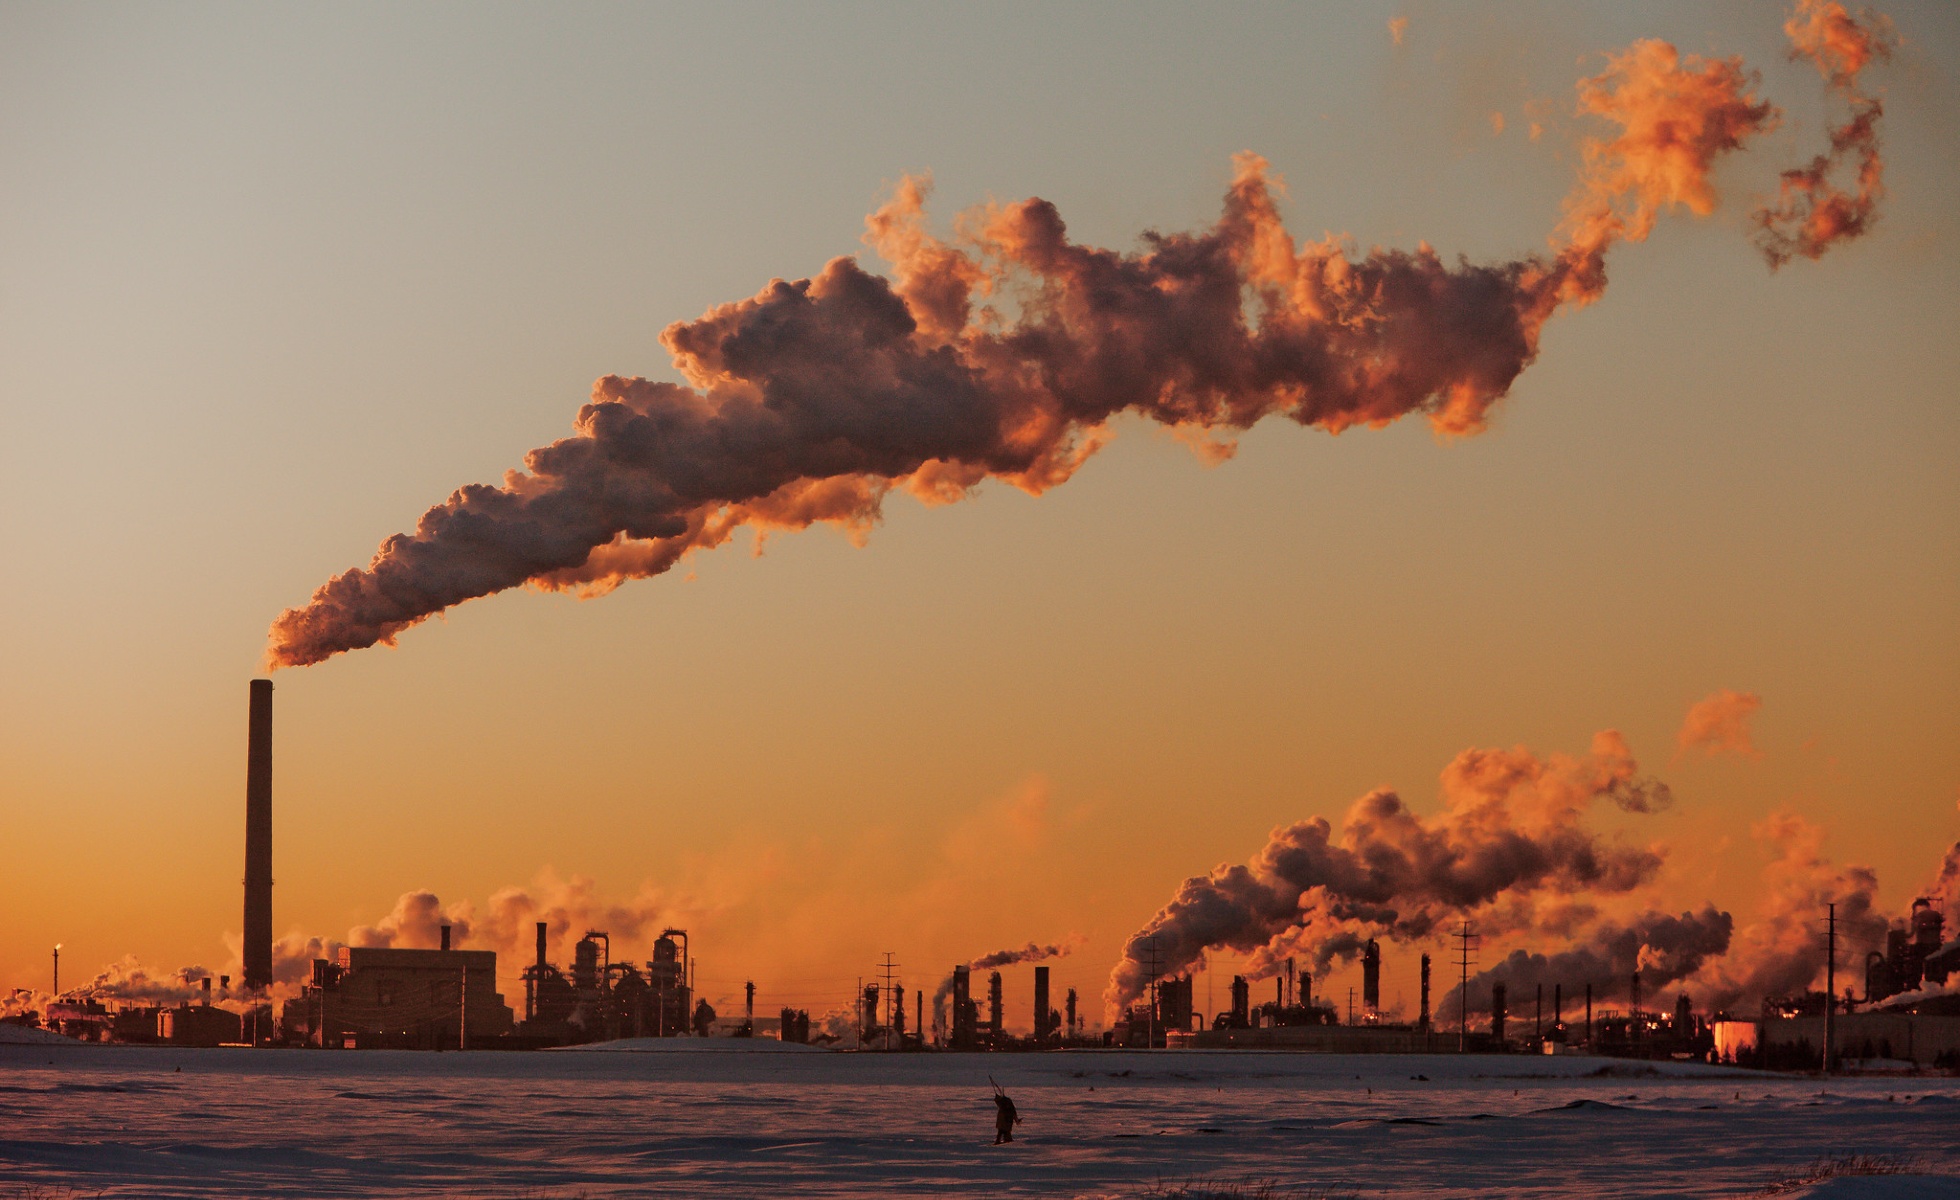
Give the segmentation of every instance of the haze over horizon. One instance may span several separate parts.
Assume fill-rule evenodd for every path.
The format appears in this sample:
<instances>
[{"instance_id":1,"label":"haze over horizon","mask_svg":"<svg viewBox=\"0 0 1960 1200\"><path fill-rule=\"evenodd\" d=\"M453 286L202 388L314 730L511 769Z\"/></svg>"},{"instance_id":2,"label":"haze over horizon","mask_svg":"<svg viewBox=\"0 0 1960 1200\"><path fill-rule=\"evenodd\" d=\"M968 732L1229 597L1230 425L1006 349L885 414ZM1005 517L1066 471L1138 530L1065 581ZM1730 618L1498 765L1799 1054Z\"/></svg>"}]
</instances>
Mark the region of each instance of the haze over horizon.
<instances>
[{"instance_id":1,"label":"haze over horizon","mask_svg":"<svg viewBox=\"0 0 1960 1200\"><path fill-rule=\"evenodd\" d=\"M565 431L600 375L677 380L659 331L848 254L885 273L859 232L908 173L933 173L935 236L974 204L1051 200L1076 242L1135 253L1141 233L1209 230L1242 151L1268 162L1291 236L1500 264L1546 255L1597 120L1574 112L1574 87L1642 36L1761 72L1753 91L1782 112L1711 165L1712 212L1664 211L1646 241L1614 250L1603 294L1553 316L1476 436L1439 436L1411 421L1331 435L1278 420L1251 425L1215 464L1153 421L1118 415L1110 443L1039 497L990 480L964 503L928 507L895 489L861 546L822 528L708 550L593 603L522 588L460 605L378 647L278 673L275 933L429 937L424 888L506 949L525 907L691 929L706 994L823 1009L893 949L912 988L999 947L1076 939L1054 974L1094 1011L1126 941L1188 880L1387 786L1437 832L1467 794L1466 750L1535 769L1531 811L1580 776L1604 803L1571 819L1642 864L1596 898L1607 921L1718 904L1741 926L1760 915L1772 846L1875 869L1882 913L1901 913L1960 834L1960 504L1953 179L1960 153L1960 16L1937 4L1886 5L1901 47L1866 80L1884 97L1885 201L1868 232L1768 270L1749 220L1840 119L1814 67L1790 60L1780 9L1683 5L1464 13L1433 7L1064 10L953 12L601 10L125 10L114 24L49 5L0 12L0 145L17 170L0 225L0 397L16 463L6 482L9 579L0 757L13 933L0 946L0 987L43 987L54 942L78 980L128 953L150 968L226 967L238 925L246 679L257 670L266 623L463 483L495 480ZM1413 1006L1415 945L1388 945L1383 992ZM1544 944L1528 921L1489 951ZM1673 803L1623 800L1657 780Z\"/></svg>"}]
</instances>

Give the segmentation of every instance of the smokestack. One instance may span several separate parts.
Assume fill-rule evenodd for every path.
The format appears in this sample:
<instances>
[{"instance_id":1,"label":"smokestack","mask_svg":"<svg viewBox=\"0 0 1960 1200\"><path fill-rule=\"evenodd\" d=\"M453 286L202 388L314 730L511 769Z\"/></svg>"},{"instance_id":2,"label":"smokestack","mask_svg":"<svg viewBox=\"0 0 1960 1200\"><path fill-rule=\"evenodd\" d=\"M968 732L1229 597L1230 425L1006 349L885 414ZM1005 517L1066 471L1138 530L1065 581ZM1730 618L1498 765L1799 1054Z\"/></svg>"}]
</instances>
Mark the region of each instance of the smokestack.
<instances>
[{"instance_id":1,"label":"smokestack","mask_svg":"<svg viewBox=\"0 0 1960 1200\"><path fill-rule=\"evenodd\" d=\"M1381 957L1379 943L1371 938L1366 945L1363 957L1363 1000L1366 1011L1372 1014L1380 1009L1380 977Z\"/></svg>"},{"instance_id":2,"label":"smokestack","mask_svg":"<svg viewBox=\"0 0 1960 1200\"><path fill-rule=\"evenodd\" d=\"M1491 1029L1493 1040L1501 1046L1504 1042L1507 1011L1507 992L1506 985L1500 982L1493 986Z\"/></svg>"},{"instance_id":3,"label":"smokestack","mask_svg":"<svg viewBox=\"0 0 1960 1200\"><path fill-rule=\"evenodd\" d=\"M244 986L248 989L268 989L272 983L272 680L252 679L249 686L248 751L243 928Z\"/></svg>"},{"instance_id":4,"label":"smokestack","mask_svg":"<svg viewBox=\"0 0 1960 1200\"><path fill-rule=\"evenodd\" d=\"M540 921L536 923L536 967L543 968L547 966L547 922Z\"/></svg>"},{"instance_id":5,"label":"smokestack","mask_svg":"<svg viewBox=\"0 0 1960 1200\"><path fill-rule=\"evenodd\" d=\"M1425 952L1420 958L1420 992L1419 1031L1425 1034L1429 1033L1430 1019L1430 1007L1431 957Z\"/></svg>"},{"instance_id":6,"label":"smokestack","mask_svg":"<svg viewBox=\"0 0 1960 1200\"><path fill-rule=\"evenodd\" d=\"M989 978L989 1028L993 1047L998 1048L1003 1031L1003 990L1002 977L999 971L992 971Z\"/></svg>"},{"instance_id":7,"label":"smokestack","mask_svg":"<svg viewBox=\"0 0 1960 1200\"><path fill-rule=\"evenodd\" d=\"M1049 1007L1050 969L1046 966L1035 966L1034 971L1034 1029L1037 1046L1045 1046L1049 1036L1048 1021Z\"/></svg>"},{"instance_id":8,"label":"smokestack","mask_svg":"<svg viewBox=\"0 0 1960 1200\"><path fill-rule=\"evenodd\" d=\"M447 924L440 925L440 949L448 952L451 948L451 926Z\"/></svg>"}]
</instances>

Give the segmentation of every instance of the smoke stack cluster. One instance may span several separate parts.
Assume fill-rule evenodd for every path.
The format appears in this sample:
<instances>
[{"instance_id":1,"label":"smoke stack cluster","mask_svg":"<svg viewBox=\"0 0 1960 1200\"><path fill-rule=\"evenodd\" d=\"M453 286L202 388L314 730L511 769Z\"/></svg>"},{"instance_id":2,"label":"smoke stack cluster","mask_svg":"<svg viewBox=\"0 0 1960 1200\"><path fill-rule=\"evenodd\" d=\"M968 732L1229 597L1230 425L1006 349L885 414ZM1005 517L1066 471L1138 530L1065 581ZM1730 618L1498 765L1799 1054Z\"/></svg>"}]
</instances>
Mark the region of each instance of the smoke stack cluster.
<instances>
[{"instance_id":1,"label":"smoke stack cluster","mask_svg":"<svg viewBox=\"0 0 1960 1200\"><path fill-rule=\"evenodd\" d=\"M1022 947L999 950L979 957L959 966L940 982L933 995L934 1024L943 1029L947 1028L946 1005L949 998L954 996L956 985L971 970L989 970L1007 965L1039 962L1068 955L1081 943L1080 935L1073 935L1062 942L1043 944L1030 941ZM958 1016L957 1004L953 1015Z\"/></svg>"}]
</instances>

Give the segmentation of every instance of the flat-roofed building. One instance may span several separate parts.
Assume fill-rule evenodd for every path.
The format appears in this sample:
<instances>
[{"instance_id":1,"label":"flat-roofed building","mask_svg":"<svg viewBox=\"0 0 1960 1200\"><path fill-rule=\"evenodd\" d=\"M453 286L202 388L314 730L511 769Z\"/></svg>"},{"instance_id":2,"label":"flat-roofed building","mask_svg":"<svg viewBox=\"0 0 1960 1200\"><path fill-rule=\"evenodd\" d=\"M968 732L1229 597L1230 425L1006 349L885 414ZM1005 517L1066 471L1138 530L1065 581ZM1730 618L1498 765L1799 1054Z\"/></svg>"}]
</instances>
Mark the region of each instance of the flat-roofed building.
<instances>
[{"instance_id":1,"label":"flat-roofed building","mask_svg":"<svg viewBox=\"0 0 1960 1200\"><path fill-rule=\"evenodd\" d=\"M310 1045L442 1049L460 1047L466 1030L468 1044L477 1044L510 1033L515 1016L496 989L495 951L348 947L340 950L336 961L315 960L314 977L284 1015L287 1037Z\"/></svg>"}]
</instances>

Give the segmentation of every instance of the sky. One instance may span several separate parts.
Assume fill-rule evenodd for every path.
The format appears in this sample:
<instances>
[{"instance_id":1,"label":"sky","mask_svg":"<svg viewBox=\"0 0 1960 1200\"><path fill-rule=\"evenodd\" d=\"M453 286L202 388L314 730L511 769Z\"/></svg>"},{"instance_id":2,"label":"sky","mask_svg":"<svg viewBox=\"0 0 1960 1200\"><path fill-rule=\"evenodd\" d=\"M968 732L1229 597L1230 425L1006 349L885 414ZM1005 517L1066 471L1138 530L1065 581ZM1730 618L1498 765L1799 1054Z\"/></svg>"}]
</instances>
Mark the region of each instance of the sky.
<instances>
[{"instance_id":1,"label":"sky","mask_svg":"<svg viewBox=\"0 0 1960 1200\"><path fill-rule=\"evenodd\" d=\"M1901 44L1865 81L1884 100L1885 200L1869 234L1772 272L1750 240L1748 212L1823 144L1831 114L1817 70L1790 57L1777 4L1052 6L5 5L0 13L0 346L0 677L0 989L48 987L49 949L62 942L65 981L129 955L159 970L234 963L240 905L246 680L264 672L268 625L466 483L496 483L532 449L564 436L601 375L679 381L660 330L852 254L880 273L863 221L908 173L932 172L931 227L987 201L1052 200L1076 241L1135 251L1141 234L1212 224L1242 150L1268 160L1292 234L1493 262L1545 251L1597 120L1576 113L1574 87L1638 37L1747 61L1783 120L1714 168L1715 211L1665 213L1648 240L1615 248L1598 302L1559 312L1482 434L1444 437L1419 418L1333 434L1268 418L1218 464L1133 415L1068 482L1037 497L995 480L950 506L893 495L861 546L832 527L734 541L595 600L520 588L460 605L383 645L276 672L275 930L341 940L425 889L490 935L499 891L610 920L621 956L641 957L659 926L686 925L711 1000L757 980L760 1008L835 1006L892 951L909 986L932 985L955 962L1031 941L1072 946L1053 968L1093 1015L1123 945L1187 878L1254 856L1275 826L1342 812L1381 786L1435 815L1445 766L1474 746L1581 755L1607 729L1675 796L1663 813L1595 813L1592 828L1665 857L1637 898L1659 909L1757 910L1774 813L1814 823L1832 862L1870 864L1888 914L1911 902L1960 833L1960 289L1959 12L1944 3L1884 4ZM1759 697L1745 749L1680 745L1689 707L1724 688ZM1388 947L1384 999L1412 1004L1415 954L1443 942ZM1215 1008L1241 955L1221 953L1198 997Z\"/></svg>"}]
</instances>

